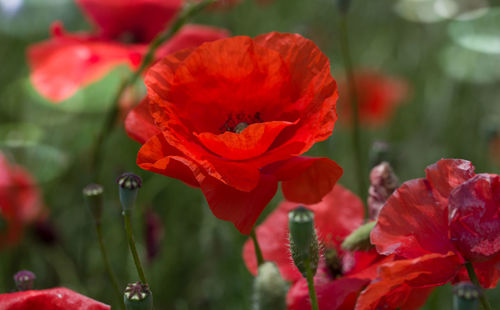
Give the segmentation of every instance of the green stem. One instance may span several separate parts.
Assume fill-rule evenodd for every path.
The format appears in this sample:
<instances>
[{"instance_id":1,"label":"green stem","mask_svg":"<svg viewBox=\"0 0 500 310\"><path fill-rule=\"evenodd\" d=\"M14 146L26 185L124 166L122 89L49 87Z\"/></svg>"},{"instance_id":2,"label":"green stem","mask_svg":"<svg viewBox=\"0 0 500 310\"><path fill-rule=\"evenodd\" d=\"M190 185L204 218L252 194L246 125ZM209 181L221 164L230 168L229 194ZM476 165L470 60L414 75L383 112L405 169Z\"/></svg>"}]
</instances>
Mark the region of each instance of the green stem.
<instances>
[{"instance_id":1,"label":"green stem","mask_svg":"<svg viewBox=\"0 0 500 310\"><path fill-rule=\"evenodd\" d=\"M345 69L347 77L347 81L349 92L351 110L352 124L353 128L351 136L352 144L354 149L354 153L356 164L356 171L358 182L358 188L362 201L366 201L368 189L366 180L364 163L361 140L361 135L359 115L358 99L353 68L353 64L349 47L347 19L346 14L341 14L340 23L340 45ZM369 218L369 211L365 202L365 218Z\"/></svg>"},{"instance_id":2,"label":"green stem","mask_svg":"<svg viewBox=\"0 0 500 310\"><path fill-rule=\"evenodd\" d=\"M479 282L473 266L471 262L466 262L465 265L466 268L470 279L472 283L478 287L480 289L481 293L479 298L482 305L485 310L493 310L493 309L486 297L484 293L484 291Z\"/></svg>"},{"instance_id":3,"label":"green stem","mask_svg":"<svg viewBox=\"0 0 500 310\"><path fill-rule=\"evenodd\" d=\"M188 6L185 10L183 10L168 29L158 34L149 46L147 51L137 71L136 71L126 80L122 83L115 96L111 107L106 116L105 120L93 147L91 158L91 172L94 179L95 179L99 170L101 151L103 145L111 132L118 115L119 109L118 110L119 101L122 96L124 91L135 83L154 60L154 55L157 49L166 41L173 37L188 20L209 5L215 2L217 0L205 0L200 3Z\"/></svg>"},{"instance_id":4,"label":"green stem","mask_svg":"<svg viewBox=\"0 0 500 310\"><path fill-rule=\"evenodd\" d=\"M130 250L132 254L137 271L140 279L143 284L148 284L138 253L136 248L134 236L132 230L130 217L130 213L125 211L122 212L124 219L124 221L125 229L129 245Z\"/></svg>"},{"instance_id":5,"label":"green stem","mask_svg":"<svg viewBox=\"0 0 500 310\"><path fill-rule=\"evenodd\" d=\"M102 230L102 227L100 222L96 222L95 226L97 234L98 241L101 253L102 258L107 272L120 304L121 309L125 310L125 304L124 306L122 294L119 286L118 281L114 273L111 268L108 257L106 249L104 245Z\"/></svg>"},{"instance_id":6,"label":"green stem","mask_svg":"<svg viewBox=\"0 0 500 310\"><path fill-rule=\"evenodd\" d=\"M312 310L319 310L319 306L318 304L317 297L314 284L314 275L310 266L310 262L311 261L307 260L305 261L306 269L307 281L310 299L311 301Z\"/></svg>"},{"instance_id":7,"label":"green stem","mask_svg":"<svg viewBox=\"0 0 500 310\"><path fill-rule=\"evenodd\" d=\"M250 235L253 241L255 252L257 260L258 266L262 265L264 262L264 260L262 252L254 229L252 228L251 234Z\"/></svg>"}]
</instances>

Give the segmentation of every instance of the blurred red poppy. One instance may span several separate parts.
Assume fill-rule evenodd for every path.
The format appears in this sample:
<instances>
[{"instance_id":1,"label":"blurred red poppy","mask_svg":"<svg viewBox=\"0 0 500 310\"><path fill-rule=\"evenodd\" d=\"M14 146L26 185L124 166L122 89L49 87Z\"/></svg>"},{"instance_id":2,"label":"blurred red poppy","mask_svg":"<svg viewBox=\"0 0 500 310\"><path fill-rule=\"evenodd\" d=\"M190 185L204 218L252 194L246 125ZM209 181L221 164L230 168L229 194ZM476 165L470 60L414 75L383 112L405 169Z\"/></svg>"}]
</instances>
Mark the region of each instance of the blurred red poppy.
<instances>
[{"instance_id":1,"label":"blurred red poppy","mask_svg":"<svg viewBox=\"0 0 500 310\"><path fill-rule=\"evenodd\" d=\"M319 203L306 207L315 213L315 225L323 253L315 279L315 283L320 309L353 309L359 292L376 276L379 267L394 260L394 256L385 257L377 254L374 250L349 252L342 250L340 246L343 240L363 223L363 206L360 199L340 185L336 185L332 191ZM311 310L307 283L291 260L288 242L288 212L298 206L298 204L284 201L277 208L255 231L260 244L264 259L276 263L283 277L293 282L287 297L288 310ZM392 309L398 308L405 309L416 309L424 303L430 289L414 290L408 288L388 293L381 297L380 305ZM257 271L257 264L253 244L248 240L243 249L243 255L246 265L254 275Z\"/></svg>"},{"instance_id":2,"label":"blurred red poppy","mask_svg":"<svg viewBox=\"0 0 500 310\"><path fill-rule=\"evenodd\" d=\"M5 310L69 310L109 310L111 307L87 297L79 294L66 288L52 288L54 289L38 290L39 291L34 290L12 293L0 294L0 309Z\"/></svg>"},{"instance_id":3,"label":"blurred red poppy","mask_svg":"<svg viewBox=\"0 0 500 310\"><path fill-rule=\"evenodd\" d=\"M390 77L372 70L360 70L354 74L358 101L359 117L361 125L375 127L383 125L391 118L396 107L407 97L409 88L406 81L400 78ZM339 91L340 95L339 102L339 111L340 119L347 124L351 124L351 112L350 93L346 79L347 78L339 79Z\"/></svg>"},{"instance_id":4,"label":"blurred red poppy","mask_svg":"<svg viewBox=\"0 0 500 310\"><path fill-rule=\"evenodd\" d=\"M22 236L24 227L36 220L42 211L41 196L34 180L29 173L19 166L10 164L1 152L0 154L0 248L14 245L19 242Z\"/></svg>"},{"instance_id":5,"label":"blurred red poppy","mask_svg":"<svg viewBox=\"0 0 500 310\"><path fill-rule=\"evenodd\" d=\"M100 79L118 65L127 65L133 70L137 69L151 41L171 20L182 7L183 1L179 0L75 0L97 28L96 32L69 34L64 31L61 24L57 22L52 25L52 36L50 40L32 45L28 50L28 60L31 70L31 80L35 88L45 97L57 103L70 97L79 89ZM228 33L224 30L196 25L185 25L175 36L158 48L155 57L158 58L184 48L194 47L204 42L227 37Z\"/></svg>"},{"instance_id":6,"label":"blurred red poppy","mask_svg":"<svg viewBox=\"0 0 500 310\"><path fill-rule=\"evenodd\" d=\"M389 198L379 215L377 224L371 234L371 242L376 245L378 252L385 255L394 254L406 258L381 269L376 281L367 288L361 296L356 309L375 309L378 296L402 286L419 287L429 287L441 285L451 281L465 280L467 276L463 264L467 261L472 262L482 287L494 288L500 277L500 223L498 219L500 212L500 176L489 174L475 174L473 165L466 160L444 159L426 168L426 178L412 180L405 183Z\"/></svg>"},{"instance_id":7,"label":"blurred red poppy","mask_svg":"<svg viewBox=\"0 0 500 310\"><path fill-rule=\"evenodd\" d=\"M342 169L334 162L326 158L296 157L306 151L316 142L324 140L331 134L336 118L335 108L337 97L336 82L331 76L329 60L312 42L296 34L269 33L252 39L243 36L206 43L195 49L184 50L164 58L148 71L145 80L149 95L126 119L126 130L131 137L144 144L138 154L137 163L141 168L179 179L192 186L201 188L215 216L233 222L240 232L248 234L259 215L276 192L278 181L282 181L283 194L290 200L308 203L319 202L331 189L342 174Z\"/></svg>"}]
</instances>

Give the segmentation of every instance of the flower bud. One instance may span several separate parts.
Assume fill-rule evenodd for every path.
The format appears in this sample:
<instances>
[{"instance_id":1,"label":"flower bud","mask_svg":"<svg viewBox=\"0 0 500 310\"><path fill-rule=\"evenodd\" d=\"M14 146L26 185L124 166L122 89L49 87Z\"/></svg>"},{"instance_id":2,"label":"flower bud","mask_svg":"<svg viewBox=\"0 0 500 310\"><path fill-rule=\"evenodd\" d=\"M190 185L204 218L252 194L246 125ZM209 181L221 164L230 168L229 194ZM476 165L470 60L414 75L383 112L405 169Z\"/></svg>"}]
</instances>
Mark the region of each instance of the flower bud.
<instances>
[{"instance_id":1,"label":"flower bud","mask_svg":"<svg viewBox=\"0 0 500 310\"><path fill-rule=\"evenodd\" d=\"M314 275L317 269L319 258L319 245L314 226L314 213L303 206L300 206L289 212L290 249L294 262L297 267L304 277L306 277L307 268L308 264Z\"/></svg>"},{"instance_id":2,"label":"flower bud","mask_svg":"<svg viewBox=\"0 0 500 310\"><path fill-rule=\"evenodd\" d=\"M14 275L13 278L17 288L19 291L23 291L32 290L34 286L34 282L36 278L35 274L27 270L21 270Z\"/></svg>"},{"instance_id":3,"label":"flower bud","mask_svg":"<svg viewBox=\"0 0 500 310\"><path fill-rule=\"evenodd\" d=\"M83 194L86 200L89 209L92 215L97 222L101 221L102 213L102 201L103 187L98 184L88 184L83 190Z\"/></svg>"},{"instance_id":4,"label":"flower bud","mask_svg":"<svg viewBox=\"0 0 500 310\"><path fill-rule=\"evenodd\" d=\"M271 262L265 262L259 267L257 276L254 283L253 310L286 310L286 303L287 285L275 264Z\"/></svg>"},{"instance_id":5,"label":"flower bud","mask_svg":"<svg viewBox=\"0 0 500 310\"><path fill-rule=\"evenodd\" d=\"M345 238L341 246L343 250L350 251L367 251L373 248L373 246L370 241L370 234L372 230L376 223L376 221L371 221L361 226L350 234L350 235Z\"/></svg>"},{"instance_id":6,"label":"flower bud","mask_svg":"<svg viewBox=\"0 0 500 310\"><path fill-rule=\"evenodd\" d=\"M137 282L128 284L125 290L124 297L124 303L127 310L149 310L153 309L153 298L152 293L147 284L143 284L139 281Z\"/></svg>"},{"instance_id":7,"label":"flower bud","mask_svg":"<svg viewBox=\"0 0 500 310\"><path fill-rule=\"evenodd\" d=\"M373 168L370 174L370 182L368 203L368 207L370 211L370 219L376 219L381 209L391 194L398 188L399 184L398 178L397 178L388 162L383 162Z\"/></svg>"},{"instance_id":8,"label":"flower bud","mask_svg":"<svg viewBox=\"0 0 500 310\"><path fill-rule=\"evenodd\" d=\"M119 186L119 194L123 212L130 212L132 209L136 199L138 190L142 185L142 179L138 176L132 173L125 173L118 177L116 181Z\"/></svg>"},{"instance_id":9,"label":"flower bud","mask_svg":"<svg viewBox=\"0 0 500 310\"><path fill-rule=\"evenodd\" d=\"M481 292L477 286L470 282L461 282L455 285L453 290L454 294L453 299L453 310L477 310L479 306L479 299Z\"/></svg>"}]
</instances>

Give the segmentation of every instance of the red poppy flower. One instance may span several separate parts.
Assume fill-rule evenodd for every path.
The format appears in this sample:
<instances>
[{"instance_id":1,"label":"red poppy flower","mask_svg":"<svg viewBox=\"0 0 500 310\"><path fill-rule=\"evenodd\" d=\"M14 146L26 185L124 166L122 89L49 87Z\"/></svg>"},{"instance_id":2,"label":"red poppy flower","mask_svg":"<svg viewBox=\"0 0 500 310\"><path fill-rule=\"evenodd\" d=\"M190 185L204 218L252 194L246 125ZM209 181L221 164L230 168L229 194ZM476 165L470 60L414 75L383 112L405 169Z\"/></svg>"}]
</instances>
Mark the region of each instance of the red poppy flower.
<instances>
[{"instance_id":1,"label":"red poppy flower","mask_svg":"<svg viewBox=\"0 0 500 310\"><path fill-rule=\"evenodd\" d=\"M59 23L55 23L52 27L52 36L50 40L33 45L28 50L28 61L31 68L31 80L35 88L45 97L55 102L64 100L72 96L78 89L98 80L118 65L127 65L133 70L137 69L147 50L149 42L163 29L182 6L182 0L77 0L77 2L98 29L96 33L84 33L70 34L65 32ZM173 38L163 44L155 53L157 58L184 48L194 47L204 42L227 37L227 31L209 27L194 25L186 25Z\"/></svg>"},{"instance_id":2,"label":"red poppy flower","mask_svg":"<svg viewBox=\"0 0 500 310\"><path fill-rule=\"evenodd\" d=\"M36 291L34 290L4 294L0 294L0 309L5 310L66 310L70 309L75 310L109 310L111 307L87 297L79 294L66 288L55 288L51 289L41 290Z\"/></svg>"},{"instance_id":3,"label":"red poppy flower","mask_svg":"<svg viewBox=\"0 0 500 310\"><path fill-rule=\"evenodd\" d=\"M360 123L363 125L376 127L384 124L391 118L395 109L405 98L408 94L408 85L402 78L389 77L375 71L361 70L355 73L355 83L356 85ZM346 79L344 77L339 83L340 94L339 107L339 112L341 119L350 124L351 120L351 112L350 93Z\"/></svg>"},{"instance_id":4,"label":"red poppy flower","mask_svg":"<svg viewBox=\"0 0 500 310\"><path fill-rule=\"evenodd\" d=\"M23 228L28 224L32 223L40 214L42 208L41 201L41 196L37 187L31 175L19 166L9 164L6 158L0 152L0 244L0 248L18 243L22 236Z\"/></svg>"},{"instance_id":5,"label":"red poppy flower","mask_svg":"<svg viewBox=\"0 0 500 310\"><path fill-rule=\"evenodd\" d=\"M307 206L315 215L315 224L318 236L324 252L315 279L315 283L320 309L353 309L359 292L374 278L378 267L394 260L394 256L386 257L377 254L374 250L366 252L359 251L353 252L346 252L341 249L340 245L346 236L359 227L363 222L363 206L360 199L340 185L336 185L332 191L319 203ZM296 203L282 202L277 208L255 231L265 260L275 262L284 278L293 282L287 297L288 310L310 310L310 304L307 283L293 263L288 244L288 212L297 207ZM424 303L431 290L413 290L409 288L384 295L385 301L380 304L390 309L394 309L398 307L402 309L416 309ZM254 275L257 271L257 264L253 244L248 240L243 249L243 255L246 265ZM413 300L415 295L419 296L418 301Z\"/></svg>"},{"instance_id":6,"label":"red poppy flower","mask_svg":"<svg viewBox=\"0 0 500 310\"><path fill-rule=\"evenodd\" d=\"M426 168L426 178L412 180L405 183L389 198L379 215L377 224L371 234L371 242L376 245L378 252L385 255L396 254L407 259L394 262L385 269L381 269L376 281L367 288L361 296L356 309L376 309L376 304L380 295L402 286L419 287L429 287L441 285L451 281L463 279L466 275L463 265L466 260L472 262L482 287L494 288L500 277L500 223L498 219L500 212L500 176L489 174L475 174L472 164L466 160L444 159Z\"/></svg>"},{"instance_id":7,"label":"red poppy flower","mask_svg":"<svg viewBox=\"0 0 500 310\"><path fill-rule=\"evenodd\" d=\"M335 108L337 93L335 80L331 77L329 60L312 42L296 34L271 33L252 38L242 36L206 43L195 49L185 50L166 57L151 68L144 79L149 95L126 119L126 129L131 137L144 144L138 154L137 163L141 168L179 179L192 186L201 188L213 212L218 218L233 222L240 232L248 234L260 213L276 193L278 181L282 181L283 194L290 200L308 203L318 202L335 185L343 170L334 162L326 158L296 157L306 151L316 142L324 140L331 134L336 118Z\"/></svg>"}]
</instances>

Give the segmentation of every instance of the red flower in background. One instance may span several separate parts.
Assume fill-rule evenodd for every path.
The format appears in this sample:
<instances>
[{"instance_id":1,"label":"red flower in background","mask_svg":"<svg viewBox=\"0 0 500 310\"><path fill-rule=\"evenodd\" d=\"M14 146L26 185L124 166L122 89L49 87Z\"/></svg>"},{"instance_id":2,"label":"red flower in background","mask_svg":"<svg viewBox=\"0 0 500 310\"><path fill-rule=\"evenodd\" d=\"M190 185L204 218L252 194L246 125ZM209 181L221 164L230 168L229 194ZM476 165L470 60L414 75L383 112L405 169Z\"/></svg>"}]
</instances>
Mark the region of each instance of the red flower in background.
<instances>
[{"instance_id":1,"label":"red flower in background","mask_svg":"<svg viewBox=\"0 0 500 310\"><path fill-rule=\"evenodd\" d=\"M51 289L41 290L37 291L33 290L6 294L0 294L0 309L5 310L70 310L109 310L111 307L87 297L79 294L66 288L55 288Z\"/></svg>"},{"instance_id":2,"label":"red flower in background","mask_svg":"<svg viewBox=\"0 0 500 310\"><path fill-rule=\"evenodd\" d=\"M500 277L500 220L500 176L489 174L475 174L471 163L464 160L444 159L426 168L426 178L412 180L405 183L389 198L379 215L377 224L371 234L371 242L376 245L378 252L385 255L394 254L406 258L381 269L376 281L367 288L361 296L356 310L376 309L378 296L402 287L429 287L442 285L450 281L467 279L463 264L467 261L472 262L482 287L494 288Z\"/></svg>"},{"instance_id":3,"label":"red flower in background","mask_svg":"<svg viewBox=\"0 0 500 310\"><path fill-rule=\"evenodd\" d=\"M37 219L41 212L42 207L41 202L41 195L31 175L22 168L16 165L11 165L1 152L0 155L0 248L18 243L22 236L24 227Z\"/></svg>"},{"instance_id":4,"label":"red flower in background","mask_svg":"<svg viewBox=\"0 0 500 310\"><path fill-rule=\"evenodd\" d=\"M376 276L378 268L394 260L394 256L386 257L379 255L373 250L366 252L362 251L348 252L342 250L340 246L343 240L363 223L363 206L360 199L340 185L336 185L332 191L319 203L307 206L315 215L315 225L324 255L320 261L318 272L315 277L315 285L318 297L319 308L331 310L343 309L350 310L354 308L358 294ZM264 259L276 263L283 277L293 282L287 297L288 310L311 310L306 279L301 275L291 259L289 247L288 212L296 208L298 204L284 201L277 208L255 231L260 244ZM407 288L388 293L381 297L379 305L385 309L416 309L424 303L430 289L411 289ZM254 275L257 271L257 264L253 244L248 240L243 249L243 256L248 268Z\"/></svg>"},{"instance_id":5,"label":"red flower in background","mask_svg":"<svg viewBox=\"0 0 500 310\"><path fill-rule=\"evenodd\" d=\"M28 60L31 70L31 80L35 88L45 97L55 102L64 100L72 96L78 89L98 80L118 65L127 65L133 70L137 69L148 48L150 42L171 20L176 13L181 9L183 1L179 0L76 0L78 4L97 28L96 33L82 33L70 34L65 32L59 23L55 23L52 27L52 36L50 40L33 45L28 49ZM196 25L186 25L171 39L160 46L155 55L158 58L181 49L194 47L204 42L224 38L228 33L224 30Z\"/></svg>"},{"instance_id":6,"label":"red flower in background","mask_svg":"<svg viewBox=\"0 0 500 310\"><path fill-rule=\"evenodd\" d=\"M360 124L368 126L380 126L387 122L392 116L395 109L408 96L408 85L403 79L386 76L375 71L361 70L355 73L355 83L356 85ZM339 114L342 120L349 124L351 123L351 112L350 93L346 79L344 77L339 83L339 91L340 95L339 104Z\"/></svg>"},{"instance_id":7,"label":"red flower in background","mask_svg":"<svg viewBox=\"0 0 500 310\"><path fill-rule=\"evenodd\" d=\"M261 212L276 193L278 181L283 181L283 194L290 200L308 203L318 202L334 185L343 172L335 162L325 158L296 157L306 151L316 142L324 140L331 134L336 118L335 108L337 96L336 81L331 77L329 60L312 42L296 34L269 33L255 38L237 37L206 43L195 49L184 50L164 58L148 71L145 80L149 95L127 118L125 124L128 134L143 145L138 154L137 163L141 168L179 179L192 186L201 188L215 216L233 222L240 232L248 234Z\"/></svg>"}]
</instances>

